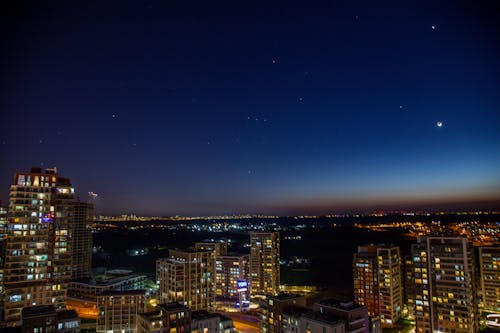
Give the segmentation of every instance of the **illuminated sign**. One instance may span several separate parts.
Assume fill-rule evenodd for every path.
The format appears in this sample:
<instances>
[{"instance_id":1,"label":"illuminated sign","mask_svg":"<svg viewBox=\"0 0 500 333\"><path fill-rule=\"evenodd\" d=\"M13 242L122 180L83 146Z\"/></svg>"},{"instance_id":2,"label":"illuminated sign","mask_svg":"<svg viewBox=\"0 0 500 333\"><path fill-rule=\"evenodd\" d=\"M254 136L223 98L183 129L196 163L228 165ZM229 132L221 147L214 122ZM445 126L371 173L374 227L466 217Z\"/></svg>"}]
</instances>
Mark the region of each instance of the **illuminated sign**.
<instances>
[{"instance_id":1,"label":"illuminated sign","mask_svg":"<svg viewBox=\"0 0 500 333\"><path fill-rule=\"evenodd\" d=\"M248 290L248 282L245 280L238 280L237 283L237 291L239 292L243 292Z\"/></svg>"},{"instance_id":2,"label":"illuminated sign","mask_svg":"<svg viewBox=\"0 0 500 333\"><path fill-rule=\"evenodd\" d=\"M500 327L500 314L488 314L486 318L486 324L488 327L492 327L496 328Z\"/></svg>"},{"instance_id":3,"label":"illuminated sign","mask_svg":"<svg viewBox=\"0 0 500 333\"><path fill-rule=\"evenodd\" d=\"M43 220L41 221L47 223L49 222L53 222L55 215L52 211L51 213L48 213L44 214L41 220Z\"/></svg>"}]
</instances>

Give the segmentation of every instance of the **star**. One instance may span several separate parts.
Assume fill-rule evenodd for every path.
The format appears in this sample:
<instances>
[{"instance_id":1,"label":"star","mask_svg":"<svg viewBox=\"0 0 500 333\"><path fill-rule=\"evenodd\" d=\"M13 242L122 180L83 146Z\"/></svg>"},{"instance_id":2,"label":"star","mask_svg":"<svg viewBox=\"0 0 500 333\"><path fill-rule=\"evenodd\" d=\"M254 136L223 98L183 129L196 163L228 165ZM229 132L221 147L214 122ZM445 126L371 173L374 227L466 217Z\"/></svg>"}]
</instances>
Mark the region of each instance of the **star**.
<instances>
[{"instance_id":1,"label":"star","mask_svg":"<svg viewBox=\"0 0 500 333\"><path fill-rule=\"evenodd\" d=\"M436 124L437 127L440 128L444 125L443 124L441 121L438 121Z\"/></svg>"},{"instance_id":2,"label":"star","mask_svg":"<svg viewBox=\"0 0 500 333\"><path fill-rule=\"evenodd\" d=\"M111 118L112 116L112 118L116 118L116 114L112 114Z\"/></svg>"},{"instance_id":3,"label":"star","mask_svg":"<svg viewBox=\"0 0 500 333\"><path fill-rule=\"evenodd\" d=\"M436 26L434 25L432 25L431 28L432 30L436 30Z\"/></svg>"},{"instance_id":4,"label":"star","mask_svg":"<svg viewBox=\"0 0 500 333\"><path fill-rule=\"evenodd\" d=\"M299 102L303 102L303 98L301 97L299 97Z\"/></svg>"},{"instance_id":5,"label":"star","mask_svg":"<svg viewBox=\"0 0 500 333\"><path fill-rule=\"evenodd\" d=\"M273 59L272 62L274 64L278 63L277 62L276 59Z\"/></svg>"},{"instance_id":6,"label":"star","mask_svg":"<svg viewBox=\"0 0 500 333\"><path fill-rule=\"evenodd\" d=\"M401 109L403 109L403 106L401 105L398 107Z\"/></svg>"},{"instance_id":7,"label":"star","mask_svg":"<svg viewBox=\"0 0 500 333\"><path fill-rule=\"evenodd\" d=\"M40 139L39 142L41 145L43 143L43 139Z\"/></svg>"}]
</instances>

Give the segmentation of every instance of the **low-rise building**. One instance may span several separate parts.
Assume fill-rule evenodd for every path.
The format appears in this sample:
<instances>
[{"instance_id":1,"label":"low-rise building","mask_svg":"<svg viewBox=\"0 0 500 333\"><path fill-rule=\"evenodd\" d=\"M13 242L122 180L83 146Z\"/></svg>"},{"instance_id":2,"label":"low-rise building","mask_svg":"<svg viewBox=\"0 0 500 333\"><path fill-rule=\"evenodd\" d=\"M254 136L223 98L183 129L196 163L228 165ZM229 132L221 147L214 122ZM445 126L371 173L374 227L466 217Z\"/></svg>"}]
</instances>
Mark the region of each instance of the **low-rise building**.
<instances>
[{"instance_id":1,"label":"low-rise building","mask_svg":"<svg viewBox=\"0 0 500 333\"><path fill-rule=\"evenodd\" d=\"M204 310L201 310L192 312L191 321L191 333L220 333L220 317L215 313L210 313Z\"/></svg>"},{"instance_id":2,"label":"low-rise building","mask_svg":"<svg viewBox=\"0 0 500 333\"><path fill-rule=\"evenodd\" d=\"M282 328L281 333L301 333L300 324L302 315L311 312L311 310L307 308L303 307L290 307L284 311L283 314L282 324Z\"/></svg>"},{"instance_id":3,"label":"low-rise building","mask_svg":"<svg viewBox=\"0 0 500 333\"><path fill-rule=\"evenodd\" d=\"M345 333L345 322L337 317L329 313L325 312L311 312L301 316L300 325L300 332L306 333Z\"/></svg>"},{"instance_id":4,"label":"low-rise building","mask_svg":"<svg viewBox=\"0 0 500 333\"><path fill-rule=\"evenodd\" d=\"M81 318L96 319L98 315L97 304L97 300L98 296L107 291L120 291L145 289L148 276L136 274L129 270L119 270L117 269L108 271L104 274L98 275L92 280L85 281L74 281L69 283L67 303L67 308L75 310Z\"/></svg>"},{"instance_id":5,"label":"low-rise building","mask_svg":"<svg viewBox=\"0 0 500 333\"><path fill-rule=\"evenodd\" d=\"M370 333L370 322L366 306L356 304L351 301L347 301L335 299L326 299L314 304L313 310L322 313L329 313L342 320L345 322L345 333Z\"/></svg>"},{"instance_id":6,"label":"low-rise building","mask_svg":"<svg viewBox=\"0 0 500 333\"><path fill-rule=\"evenodd\" d=\"M268 296L265 300L261 302L261 310L260 331L266 333L279 333L282 331L283 323L283 314L297 307L302 308L306 308L306 300L304 296L293 294L279 294L275 296Z\"/></svg>"},{"instance_id":7,"label":"low-rise building","mask_svg":"<svg viewBox=\"0 0 500 333\"><path fill-rule=\"evenodd\" d=\"M173 303L160 304L155 311L143 313L139 314L137 318L137 333L187 333L191 332L191 310L185 306L175 302Z\"/></svg>"},{"instance_id":8,"label":"low-rise building","mask_svg":"<svg viewBox=\"0 0 500 333\"><path fill-rule=\"evenodd\" d=\"M40 333L76 333L80 332L80 319L74 310L65 310L57 311L53 305L43 305L39 306L35 306L23 308L21 315L22 326L20 328L20 332L25 333L31 333L35 332Z\"/></svg>"}]
</instances>

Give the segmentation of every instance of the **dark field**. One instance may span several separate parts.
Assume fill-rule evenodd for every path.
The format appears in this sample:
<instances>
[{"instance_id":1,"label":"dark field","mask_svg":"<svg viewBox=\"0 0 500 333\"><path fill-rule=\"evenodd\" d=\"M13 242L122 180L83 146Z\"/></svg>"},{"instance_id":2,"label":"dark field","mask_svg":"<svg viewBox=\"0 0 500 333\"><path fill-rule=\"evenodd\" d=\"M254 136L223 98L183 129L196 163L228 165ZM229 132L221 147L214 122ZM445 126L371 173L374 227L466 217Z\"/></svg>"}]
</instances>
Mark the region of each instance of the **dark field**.
<instances>
[{"instance_id":1,"label":"dark field","mask_svg":"<svg viewBox=\"0 0 500 333\"><path fill-rule=\"evenodd\" d=\"M400 245L403 256L409 251L410 245L413 241L409 239L404 239L398 232L374 232L349 226L330 228L310 229L303 231L287 231L281 232L281 255L282 259L294 256L307 257L312 261L308 271L293 271L287 267L282 267L281 282L285 284L297 284L318 285L329 289L340 290L350 294L352 287L352 256L358 245L370 243L389 243ZM229 251L249 252L249 248L243 248L243 243L249 243L249 233L221 233L157 230L122 230L107 230L94 234L94 246L100 246L108 255L94 255L94 267L121 268L128 268L141 273L145 273L153 277L155 273L155 260L160 257L167 256L169 248L184 248L192 245L196 242L208 239L230 238L232 242ZM148 255L132 257L127 255L125 251L129 249L147 247L150 251ZM284 236L302 235L302 240L285 240Z\"/></svg>"}]
</instances>

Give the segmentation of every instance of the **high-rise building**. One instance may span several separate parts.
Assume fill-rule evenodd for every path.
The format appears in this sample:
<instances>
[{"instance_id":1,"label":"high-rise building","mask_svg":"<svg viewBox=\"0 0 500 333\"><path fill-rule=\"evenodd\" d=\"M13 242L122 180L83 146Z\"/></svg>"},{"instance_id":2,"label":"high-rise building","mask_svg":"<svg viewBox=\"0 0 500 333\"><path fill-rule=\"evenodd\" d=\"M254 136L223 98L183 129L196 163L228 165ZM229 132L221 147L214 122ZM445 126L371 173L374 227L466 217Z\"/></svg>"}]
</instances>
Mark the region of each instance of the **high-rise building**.
<instances>
[{"instance_id":1,"label":"high-rise building","mask_svg":"<svg viewBox=\"0 0 500 333\"><path fill-rule=\"evenodd\" d=\"M136 333L137 318L138 314L146 311L146 290L129 290L127 291L107 291L100 294L97 299L98 315L96 332L101 333Z\"/></svg>"},{"instance_id":2,"label":"high-rise building","mask_svg":"<svg viewBox=\"0 0 500 333\"><path fill-rule=\"evenodd\" d=\"M210 251L182 250L169 250L169 258L161 258L156 261L157 281L159 285L159 294L160 302L165 303L178 302L194 310L210 310L214 304L214 285L215 281L214 272L214 254Z\"/></svg>"},{"instance_id":3,"label":"high-rise building","mask_svg":"<svg viewBox=\"0 0 500 333\"><path fill-rule=\"evenodd\" d=\"M9 209L7 221L7 234L4 276L5 295L4 320L10 325L20 325L22 307L53 304L57 310L65 308L67 287L71 274L71 249L70 245L71 211L71 205L74 195L74 191L69 179L60 177L55 169L47 169L44 174L40 168L34 168L29 172L21 172L16 174L10 190Z\"/></svg>"},{"instance_id":4,"label":"high-rise building","mask_svg":"<svg viewBox=\"0 0 500 333\"><path fill-rule=\"evenodd\" d=\"M492 312L500 312L500 247L479 247L479 260L481 296L481 305L483 311Z\"/></svg>"},{"instance_id":5,"label":"high-rise building","mask_svg":"<svg viewBox=\"0 0 500 333\"><path fill-rule=\"evenodd\" d=\"M478 331L478 317L475 284L475 268L473 250L472 246L468 243L466 238L454 237L420 237L417 244L412 245L413 266L415 289L415 309L416 333L439 332L471 333Z\"/></svg>"},{"instance_id":6,"label":"high-rise building","mask_svg":"<svg viewBox=\"0 0 500 333\"><path fill-rule=\"evenodd\" d=\"M404 275L403 273L404 281L404 302L406 309L406 317L410 319L414 319L415 311L415 303L414 305L415 297L415 286L414 282L415 278L413 272L413 260L411 255L406 255L404 261Z\"/></svg>"},{"instance_id":7,"label":"high-rise building","mask_svg":"<svg viewBox=\"0 0 500 333\"><path fill-rule=\"evenodd\" d=\"M399 247L378 247L377 251L379 292L379 315L383 327L392 327L401 318L403 309L403 304L402 265Z\"/></svg>"},{"instance_id":8,"label":"high-rise building","mask_svg":"<svg viewBox=\"0 0 500 333\"><path fill-rule=\"evenodd\" d=\"M5 236L6 238L7 224L7 210L5 207L1 206L0 207L0 239L3 239Z\"/></svg>"},{"instance_id":9,"label":"high-rise building","mask_svg":"<svg viewBox=\"0 0 500 333\"><path fill-rule=\"evenodd\" d=\"M214 252L215 256L217 256L226 255L228 251L228 243L224 242L199 242L195 243L195 249L199 251L210 251Z\"/></svg>"},{"instance_id":10,"label":"high-rise building","mask_svg":"<svg viewBox=\"0 0 500 333\"><path fill-rule=\"evenodd\" d=\"M239 300L240 296L240 288L238 288L238 282L247 282L249 273L249 254L230 254L226 255L221 255L216 257L215 266L215 296L220 299ZM249 299L247 294L245 291L245 300Z\"/></svg>"},{"instance_id":11,"label":"high-rise building","mask_svg":"<svg viewBox=\"0 0 500 333\"><path fill-rule=\"evenodd\" d=\"M93 206L91 204L77 201L72 203L72 217L71 221L72 239L71 243L72 261L71 281L76 281L87 280L91 278L92 244L92 237L91 222Z\"/></svg>"},{"instance_id":12,"label":"high-rise building","mask_svg":"<svg viewBox=\"0 0 500 333\"><path fill-rule=\"evenodd\" d=\"M367 246L359 246L357 253L354 254L353 263L355 302L366 306L370 316L380 316L381 322L384 327L392 327L401 318L403 307L403 295L401 265L401 259L399 247L380 245L369 245Z\"/></svg>"},{"instance_id":13,"label":"high-rise building","mask_svg":"<svg viewBox=\"0 0 500 333\"><path fill-rule=\"evenodd\" d=\"M377 315L379 308L378 281L377 253L377 248L374 244L373 246L359 246L357 253L354 254L353 261L354 293L354 301L367 307L369 316L373 316Z\"/></svg>"},{"instance_id":14,"label":"high-rise building","mask_svg":"<svg viewBox=\"0 0 500 333\"><path fill-rule=\"evenodd\" d=\"M6 237L7 237L6 233L7 219L7 211L4 207L0 206L0 323L4 317L3 313L4 307L4 301L5 291L3 277L4 273L5 255Z\"/></svg>"},{"instance_id":15,"label":"high-rise building","mask_svg":"<svg viewBox=\"0 0 500 333\"><path fill-rule=\"evenodd\" d=\"M275 295L279 292L280 278L280 239L279 232L250 232L250 244L251 248L250 257L250 290L252 296L259 295L264 295L268 294Z\"/></svg>"}]
</instances>

